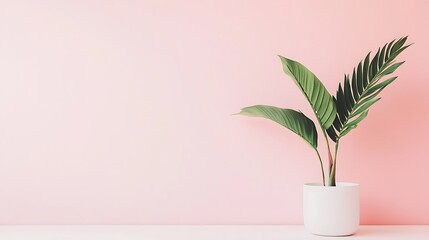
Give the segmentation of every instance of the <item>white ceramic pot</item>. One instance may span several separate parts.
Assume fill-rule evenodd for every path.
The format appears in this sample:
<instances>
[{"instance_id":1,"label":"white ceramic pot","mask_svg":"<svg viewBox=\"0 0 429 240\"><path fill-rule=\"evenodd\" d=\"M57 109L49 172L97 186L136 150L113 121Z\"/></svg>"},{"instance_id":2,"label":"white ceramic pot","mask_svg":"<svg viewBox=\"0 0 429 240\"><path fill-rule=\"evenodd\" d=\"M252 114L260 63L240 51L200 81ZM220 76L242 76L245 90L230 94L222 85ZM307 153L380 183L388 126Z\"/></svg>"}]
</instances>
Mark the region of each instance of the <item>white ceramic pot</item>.
<instances>
[{"instance_id":1,"label":"white ceramic pot","mask_svg":"<svg viewBox=\"0 0 429 240\"><path fill-rule=\"evenodd\" d=\"M330 187L312 183L304 184L303 191L304 224L306 229L313 234L327 236L342 236L351 235L357 231L359 225L360 219L359 185L354 183L343 183L339 182L336 187Z\"/></svg>"}]
</instances>

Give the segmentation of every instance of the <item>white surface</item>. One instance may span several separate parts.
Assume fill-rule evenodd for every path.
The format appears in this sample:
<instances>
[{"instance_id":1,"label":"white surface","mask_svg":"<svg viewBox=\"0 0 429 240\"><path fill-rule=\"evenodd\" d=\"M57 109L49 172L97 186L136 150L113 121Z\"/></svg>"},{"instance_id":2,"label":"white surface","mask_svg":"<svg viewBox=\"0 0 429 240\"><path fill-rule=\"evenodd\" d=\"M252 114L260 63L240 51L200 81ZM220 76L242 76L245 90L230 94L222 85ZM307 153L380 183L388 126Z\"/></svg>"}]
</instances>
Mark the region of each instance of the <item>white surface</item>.
<instances>
[{"instance_id":1,"label":"white surface","mask_svg":"<svg viewBox=\"0 0 429 240\"><path fill-rule=\"evenodd\" d=\"M350 235L356 232L360 221L359 185L354 183L337 183L337 187L326 187L319 184L304 184L303 191L304 225L308 231L317 235L334 236L341 236Z\"/></svg>"},{"instance_id":2,"label":"white surface","mask_svg":"<svg viewBox=\"0 0 429 240\"><path fill-rule=\"evenodd\" d=\"M303 226L260 226L182 226L76 226L58 226L0 226L0 240L114 240L198 240L280 240L321 239L325 240L332 239L345 239L342 237L326 237L311 235L305 230ZM376 239L397 240L401 239L418 240L429 240L429 226L360 226L356 234L345 238L350 239Z\"/></svg>"}]
</instances>

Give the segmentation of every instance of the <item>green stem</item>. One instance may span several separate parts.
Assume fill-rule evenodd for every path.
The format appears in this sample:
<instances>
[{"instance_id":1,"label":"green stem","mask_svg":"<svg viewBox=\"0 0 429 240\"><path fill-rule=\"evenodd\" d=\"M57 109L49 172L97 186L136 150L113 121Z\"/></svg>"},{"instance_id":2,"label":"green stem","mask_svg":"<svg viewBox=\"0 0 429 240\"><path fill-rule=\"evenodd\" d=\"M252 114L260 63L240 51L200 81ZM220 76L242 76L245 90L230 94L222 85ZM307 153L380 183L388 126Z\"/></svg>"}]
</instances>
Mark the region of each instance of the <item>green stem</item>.
<instances>
[{"instance_id":1,"label":"green stem","mask_svg":"<svg viewBox=\"0 0 429 240\"><path fill-rule=\"evenodd\" d=\"M338 150L339 142L338 140L335 145L334 161L331 169L330 169L329 186L336 186L336 181L335 177L336 173L336 163Z\"/></svg>"},{"instance_id":2,"label":"green stem","mask_svg":"<svg viewBox=\"0 0 429 240\"><path fill-rule=\"evenodd\" d=\"M320 127L324 136L327 146L329 161L329 169L331 169L333 164L332 156L328 139L326 132L326 129L324 129L322 124L317 116L316 112L313 107L314 114L316 115L316 116ZM320 162L321 162L322 168L323 170L323 164L319 153L316 148L319 158ZM325 185L325 177L324 179L324 187ZM323 171L323 175L324 177L324 173Z\"/></svg>"},{"instance_id":3,"label":"green stem","mask_svg":"<svg viewBox=\"0 0 429 240\"><path fill-rule=\"evenodd\" d=\"M319 151L315 148L315 150L319 159L322 173L323 185L324 187L325 185L325 176L323 164Z\"/></svg>"},{"instance_id":4,"label":"green stem","mask_svg":"<svg viewBox=\"0 0 429 240\"><path fill-rule=\"evenodd\" d=\"M329 176L333 175L332 174L332 170L334 163L331 152L330 147L330 146L327 135L325 129L324 131L322 127L322 130L324 137L325 138L328 152L329 164ZM330 180L329 178L328 185L329 186L335 186L335 182L334 180L334 185L332 185Z\"/></svg>"},{"instance_id":5,"label":"green stem","mask_svg":"<svg viewBox=\"0 0 429 240\"><path fill-rule=\"evenodd\" d=\"M331 153L330 146L326 132L327 131L322 128L322 130L324 137L326 141L328 151L330 164L334 163L332 161L332 157Z\"/></svg>"}]
</instances>

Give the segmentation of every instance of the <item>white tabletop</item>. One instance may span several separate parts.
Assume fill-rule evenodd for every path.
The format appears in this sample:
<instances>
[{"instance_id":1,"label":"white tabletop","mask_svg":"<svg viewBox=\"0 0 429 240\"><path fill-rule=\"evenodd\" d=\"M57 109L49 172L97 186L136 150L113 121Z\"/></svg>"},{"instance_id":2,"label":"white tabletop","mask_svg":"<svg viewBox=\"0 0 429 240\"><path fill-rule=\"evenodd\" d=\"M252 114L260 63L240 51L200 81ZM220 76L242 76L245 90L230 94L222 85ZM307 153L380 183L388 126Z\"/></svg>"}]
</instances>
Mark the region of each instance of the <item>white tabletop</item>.
<instances>
[{"instance_id":1,"label":"white tabletop","mask_svg":"<svg viewBox=\"0 0 429 240\"><path fill-rule=\"evenodd\" d=\"M312 235L306 232L303 226L293 225L257 225L253 226L245 225L236 226L238 225L227 226L211 225L212 226L200 225L193 226L185 225L181 226L171 225L166 226L122 225L109 226L103 225L93 225L83 226L77 225L71 226L58 225L54 226L0 226L0 239L3 240L138 240L213 240L299 240L324 239L322 240L334 239L338 240L344 238L327 237L323 237ZM361 226L356 234L346 238L351 239L379 239L394 240L398 239L429 240L429 226L379 226Z\"/></svg>"}]
</instances>

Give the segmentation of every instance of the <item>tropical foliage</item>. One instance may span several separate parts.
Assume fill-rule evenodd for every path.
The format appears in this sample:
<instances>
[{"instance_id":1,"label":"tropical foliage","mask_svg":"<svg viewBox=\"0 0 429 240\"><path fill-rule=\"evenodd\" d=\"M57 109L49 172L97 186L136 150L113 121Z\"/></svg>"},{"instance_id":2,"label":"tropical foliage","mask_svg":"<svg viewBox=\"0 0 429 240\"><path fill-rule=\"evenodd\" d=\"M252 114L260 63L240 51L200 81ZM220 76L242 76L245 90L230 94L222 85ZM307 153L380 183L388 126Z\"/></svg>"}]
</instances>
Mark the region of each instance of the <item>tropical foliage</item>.
<instances>
[{"instance_id":1,"label":"tropical foliage","mask_svg":"<svg viewBox=\"0 0 429 240\"><path fill-rule=\"evenodd\" d=\"M364 59L360 62L351 75L344 75L343 85L340 83L335 96L331 96L320 80L308 69L303 65L296 61L280 56L284 72L291 77L302 92L310 104L326 142L328 152L329 166L329 175L328 186L336 186L336 163L339 143L341 138L348 134L352 129L356 128L361 121L367 117L370 107L380 100L378 96L380 92L397 78L396 76L384 79L405 62L395 62L397 56L411 45L404 45L408 37L404 37L397 40L393 40L379 49L372 59L369 52ZM266 118L275 122L290 130L298 135L308 143L315 151L318 157L321 166L323 186L325 184L325 176L322 159L318 150L318 135L314 122L301 112L290 109L284 109L272 106L259 105L243 108L239 114L249 116ZM335 146L334 156L332 157L328 136L334 142Z\"/></svg>"}]
</instances>

